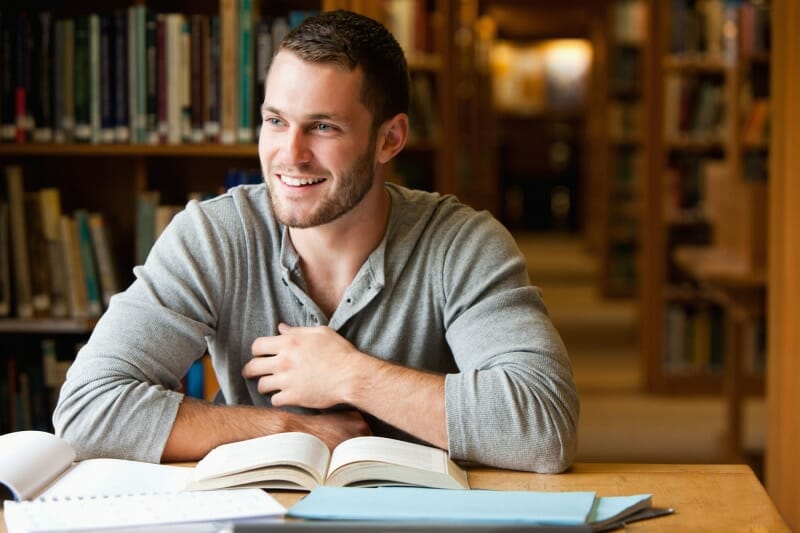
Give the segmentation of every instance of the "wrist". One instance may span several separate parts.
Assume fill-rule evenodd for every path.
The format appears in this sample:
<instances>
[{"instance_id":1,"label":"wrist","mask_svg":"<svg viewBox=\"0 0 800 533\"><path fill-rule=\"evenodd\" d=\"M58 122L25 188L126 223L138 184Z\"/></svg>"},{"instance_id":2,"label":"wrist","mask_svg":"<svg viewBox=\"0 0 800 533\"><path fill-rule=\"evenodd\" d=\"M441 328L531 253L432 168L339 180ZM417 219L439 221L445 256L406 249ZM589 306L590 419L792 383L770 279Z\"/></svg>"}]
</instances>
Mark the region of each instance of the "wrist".
<instances>
[{"instance_id":1,"label":"wrist","mask_svg":"<svg viewBox=\"0 0 800 533\"><path fill-rule=\"evenodd\" d=\"M366 399L379 381L383 371L383 367L389 365L385 361L361 352L353 352L358 360L351 367L353 370L349 378L343 382L343 388L341 395L343 403L359 408L364 405Z\"/></svg>"}]
</instances>

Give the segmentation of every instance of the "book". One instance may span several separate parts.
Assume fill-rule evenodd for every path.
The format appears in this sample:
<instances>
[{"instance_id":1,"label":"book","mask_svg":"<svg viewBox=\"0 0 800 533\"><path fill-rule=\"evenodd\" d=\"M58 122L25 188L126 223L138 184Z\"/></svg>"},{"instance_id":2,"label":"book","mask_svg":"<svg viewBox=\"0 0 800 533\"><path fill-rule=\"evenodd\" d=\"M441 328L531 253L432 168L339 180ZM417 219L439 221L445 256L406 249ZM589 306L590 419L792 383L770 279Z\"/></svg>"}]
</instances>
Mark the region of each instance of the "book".
<instances>
[{"instance_id":1,"label":"book","mask_svg":"<svg viewBox=\"0 0 800 533\"><path fill-rule=\"evenodd\" d=\"M433 488L469 489L466 471L450 459L444 450L423 445L376 436L357 437L341 442L331 453L323 441L313 435L299 432L285 432L221 445L211 451L194 467L191 481L186 487L191 490L208 490L236 487L253 487L298 490L312 490L323 485L372 487L392 485L421 486Z\"/></svg>"},{"instance_id":2,"label":"book","mask_svg":"<svg viewBox=\"0 0 800 533\"><path fill-rule=\"evenodd\" d=\"M657 509L652 507L652 497L649 493L629 496L599 497L592 491L537 492L533 491L501 491L479 490L468 491L402 487L382 487L375 489L340 487L320 487L288 509L287 516L317 520L387 521L400 523L404 521L424 519L428 523L465 523L523 524L559 527L589 526L590 530L606 530L614 525L621 527L620 523L672 513L671 509Z\"/></svg>"},{"instance_id":3,"label":"book","mask_svg":"<svg viewBox=\"0 0 800 533\"><path fill-rule=\"evenodd\" d=\"M102 214L97 212L89 213L88 222L89 228L91 233L92 245L97 264L98 277L102 296L103 307L107 308L113 295L120 291L120 284L118 280L117 267L114 253L111 246L111 242L109 226Z\"/></svg>"},{"instance_id":4,"label":"book","mask_svg":"<svg viewBox=\"0 0 800 533\"><path fill-rule=\"evenodd\" d=\"M24 195L27 248L31 283L31 301L35 317L49 316L51 303L50 276L50 269L46 241L43 228L38 192L25 191Z\"/></svg>"},{"instance_id":5,"label":"book","mask_svg":"<svg viewBox=\"0 0 800 533\"><path fill-rule=\"evenodd\" d=\"M59 231L66 282L66 296L69 316L73 318L85 318L89 316L87 289L77 234L77 226L74 218L63 213L59 219Z\"/></svg>"},{"instance_id":6,"label":"book","mask_svg":"<svg viewBox=\"0 0 800 533\"><path fill-rule=\"evenodd\" d=\"M9 245L10 236L9 229L9 204L5 201L0 201L0 317L7 317L11 312L11 285L10 268Z\"/></svg>"},{"instance_id":7,"label":"book","mask_svg":"<svg viewBox=\"0 0 800 533\"><path fill-rule=\"evenodd\" d=\"M236 142L238 130L239 70L238 51L239 36L237 31L238 27L239 0L220 0L219 5L220 31L220 78L220 142L224 144L232 144Z\"/></svg>"},{"instance_id":8,"label":"book","mask_svg":"<svg viewBox=\"0 0 800 533\"><path fill-rule=\"evenodd\" d=\"M50 316L59 318L67 315L68 310L66 293L67 289L67 282L63 266L62 244L60 240L60 222L61 210L60 189L53 187L46 187L38 191L39 209L41 216L41 223L46 246L46 259L49 265Z\"/></svg>"},{"instance_id":9,"label":"book","mask_svg":"<svg viewBox=\"0 0 800 533\"><path fill-rule=\"evenodd\" d=\"M84 209L76 209L74 215L77 235L76 237L79 249L80 259L82 263L87 297L88 310L89 316L94 317L100 316L102 312L102 298L96 264L94 248L92 240L91 230L89 226L89 213Z\"/></svg>"},{"instance_id":10,"label":"book","mask_svg":"<svg viewBox=\"0 0 800 533\"><path fill-rule=\"evenodd\" d=\"M9 214L12 266L16 316L20 318L33 318L32 290L27 243L27 229L25 211L23 170L21 166L12 165L5 168L9 207Z\"/></svg>"},{"instance_id":11,"label":"book","mask_svg":"<svg viewBox=\"0 0 800 533\"><path fill-rule=\"evenodd\" d=\"M229 491L188 492L183 489L191 468L124 460L99 458L75 462L76 453L67 442L50 433L41 431L20 431L0 436L0 489L5 491L4 516L8 532L26 531L83 530L212 521L259 517L277 517L285 514L285 508L266 492L256 489Z\"/></svg>"}]
</instances>

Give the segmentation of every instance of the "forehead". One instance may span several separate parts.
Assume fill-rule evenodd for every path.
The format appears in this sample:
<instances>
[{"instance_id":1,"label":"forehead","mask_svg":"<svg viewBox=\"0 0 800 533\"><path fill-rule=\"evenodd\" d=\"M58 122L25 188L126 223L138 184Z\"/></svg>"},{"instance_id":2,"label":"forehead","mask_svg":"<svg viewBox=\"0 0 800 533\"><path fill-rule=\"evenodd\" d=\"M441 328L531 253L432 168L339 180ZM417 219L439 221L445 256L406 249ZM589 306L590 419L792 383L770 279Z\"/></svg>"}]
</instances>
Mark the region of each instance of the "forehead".
<instances>
[{"instance_id":1,"label":"forehead","mask_svg":"<svg viewBox=\"0 0 800 533\"><path fill-rule=\"evenodd\" d=\"M361 100L362 73L360 68L349 70L340 65L332 63L314 63L304 61L291 51L281 50L274 58L269 71L265 86L264 105L284 112L302 115L335 114L350 115L354 113L368 112Z\"/></svg>"}]
</instances>

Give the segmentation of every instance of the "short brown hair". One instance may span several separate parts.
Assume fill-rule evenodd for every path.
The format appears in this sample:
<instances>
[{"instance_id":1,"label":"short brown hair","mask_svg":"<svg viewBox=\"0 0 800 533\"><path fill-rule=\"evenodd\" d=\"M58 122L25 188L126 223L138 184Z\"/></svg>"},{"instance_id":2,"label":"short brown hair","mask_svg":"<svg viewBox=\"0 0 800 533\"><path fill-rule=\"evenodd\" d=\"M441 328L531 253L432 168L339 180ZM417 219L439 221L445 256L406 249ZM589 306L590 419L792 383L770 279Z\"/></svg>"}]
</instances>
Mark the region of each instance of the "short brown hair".
<instances>
[{"instance_id":1,"label":"short brown hair","mask_svg":"<svg viewBox=\"0 0 800 533\"><path fill-rule=\"evenodd\" d=\"M410 86L408 67L402 48L386 27L371 18L345 10L336 10L309 17L289 33L282 42L280 48L291 51L304 61L315 63L336 63L350 70L361 67L363 74L361 100L373 115L373 127L377 128L381 124L399 113L408 113Z\"/></svg>"}]
</instances>

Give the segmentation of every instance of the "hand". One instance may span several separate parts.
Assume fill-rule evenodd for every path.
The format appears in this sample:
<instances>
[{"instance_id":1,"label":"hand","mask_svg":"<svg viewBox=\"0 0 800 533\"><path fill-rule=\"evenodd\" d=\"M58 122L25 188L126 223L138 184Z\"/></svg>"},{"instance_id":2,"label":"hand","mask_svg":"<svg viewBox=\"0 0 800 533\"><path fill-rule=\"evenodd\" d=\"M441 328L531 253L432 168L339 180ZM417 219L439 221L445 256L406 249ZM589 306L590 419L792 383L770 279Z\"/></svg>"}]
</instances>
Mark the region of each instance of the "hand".
<instances>
[{"instance_id":1,"label":"hand","mask_svg":"<svg viewBox=\"0 0 800 533\"><path fill-rule=\"evenodd\" d=\"M332 450L340 443L351 438L362 436L371 435L371 430L359 411L353 410L349 411L340 411L315 415L300 415L294 419L291 425L291 431L301 431L316 435Z\"/></svg>"},{"instance_id":2,"label":"hand","mask_svg":"<svg viewBox=\"0 0 800 533\"><path fill-rule=\"evenodd\" d=\"M243 367L242 374L245 378L258 378L258 392L263 394L274 393L270 400L275 407L290 405L322 409L343 403L348 403L347 394L363 368L372 358L360 352L348 341L328 327L291 327L284 324L278 324L279 335L257 338L252 345L253 359Z\"/></svg>"}]
</instances>

